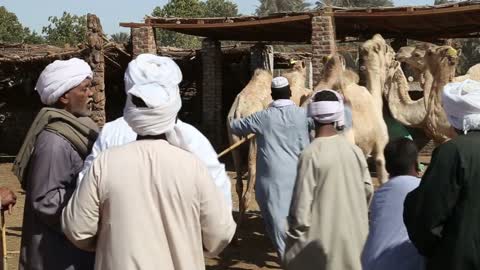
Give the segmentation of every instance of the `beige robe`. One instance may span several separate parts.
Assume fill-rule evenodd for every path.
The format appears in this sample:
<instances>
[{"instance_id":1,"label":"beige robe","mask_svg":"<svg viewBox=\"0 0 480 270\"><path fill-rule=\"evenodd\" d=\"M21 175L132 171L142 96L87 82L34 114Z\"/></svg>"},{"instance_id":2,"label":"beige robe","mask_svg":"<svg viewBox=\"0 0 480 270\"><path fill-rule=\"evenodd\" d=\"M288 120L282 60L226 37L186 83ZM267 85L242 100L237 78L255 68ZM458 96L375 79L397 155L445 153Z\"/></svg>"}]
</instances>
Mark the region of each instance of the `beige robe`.
<instances>
[{"instance_id":1,"label":"beige robe","mask_svg":"<svg viewBox=\"0 0 480 270\"><path fill-rule=\"evenodd\" d=\"M344 136L337 136L317 138L305 149L299 160L298 173L288 221L289 226L286 252L284 257L285 269L306 270L310 269L321 270L361 270L361 253L368 234L368 204L373 192L373 188L366 161L362 152L358 147L349 143Z\"/></svg>"},{"instance_id":2,"label":"beige robe","mask_svg":"<svg viewBox=\"0 0 480 270\"><path fill-rule=\"evenodd\" d=\"M136 141L120 147L111 148L99 155L63 212L62 224L65 235L77 246L82 249L96 251L95 269L101 270L132 269L152 270L157 269L188 270L205 269L203 251L212 256L216 255L225 248L232 238L236 227L226 202L220 190L215 186L202 162L189 153L173 146L162 140Z\"/></svg>"}]
</instances>

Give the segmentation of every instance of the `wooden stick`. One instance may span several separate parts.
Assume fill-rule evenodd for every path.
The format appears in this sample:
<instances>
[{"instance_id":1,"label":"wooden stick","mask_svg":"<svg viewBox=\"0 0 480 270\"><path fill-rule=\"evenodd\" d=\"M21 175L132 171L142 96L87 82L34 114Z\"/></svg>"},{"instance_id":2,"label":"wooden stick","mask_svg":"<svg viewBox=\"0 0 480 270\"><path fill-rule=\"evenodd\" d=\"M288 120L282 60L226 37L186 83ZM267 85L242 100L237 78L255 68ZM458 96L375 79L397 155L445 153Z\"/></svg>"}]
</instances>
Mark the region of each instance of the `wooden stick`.
<instances>
[{"instance_id":1,"label":"wooden stick","mask_svg":"<svg viewBox=\"0 0 480 270\"><path fill-rule=\"evenodd\" d=\"M6 234L6 224L4 212L1 212L1 229L2 247L2 259L3 269L6 270L7 270L7 253Z\"/></svg>"},{"instance_id":2,"label":"wooden stick","mask_svg":"<svg viewBox=\"0 0 480 270\"><path fill-rule=\"evenodd\" d=\"M218 158L220 158L228 153L232 151L247 141L251 139L256 135L254 134L250 134L245 138L244 138L241 140L232 145L228 148L220 153L218 156Z\"/></svg>"}]
</instances>

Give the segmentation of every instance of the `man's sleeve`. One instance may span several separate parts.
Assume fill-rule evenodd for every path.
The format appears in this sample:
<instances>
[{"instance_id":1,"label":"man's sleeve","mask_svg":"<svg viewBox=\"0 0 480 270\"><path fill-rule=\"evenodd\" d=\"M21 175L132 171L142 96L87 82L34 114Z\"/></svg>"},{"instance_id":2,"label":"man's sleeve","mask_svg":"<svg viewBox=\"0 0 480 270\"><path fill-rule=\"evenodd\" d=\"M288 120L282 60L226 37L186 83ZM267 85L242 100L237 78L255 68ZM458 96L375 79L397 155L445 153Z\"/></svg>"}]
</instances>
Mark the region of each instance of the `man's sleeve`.
<instances>
[{"instance_id":1,"label":"man's sleeve","mask_svg":"<svg viewBox=\"0 0 480 270\"><path fill-rule=\"evenodd\" d=\"M92 165L80 185L63 211L62 218L62 229L67 238L76 246L81 249L88 251L95 251L96 245L96 237L98 229L100 207L99 188L99 180L101 176L101 160L101 155Z\"/></svg>"},{"instance_id":2,"label":"man's sleeve","mask_svg":"<svg viewBox=\"0 0 480 270\"><path fill-rule=\"evenodd\" d=\"M82 161L71 145L64 139L56 135L51 134L38 138L36 148L31 161L29 170L31 174L29 181L29 196L31 197L32 209L35 215L37 215L41 221L61 234L61 228L60 224L61 212L67 203L75 189L76 185L76 175L82 164Z\"/></svg>"},{"instance_id":3,"label":"man's sleeve","mask_svg":"<svg viewBox=\"0 0 480 270\"><path fill-rule=\"evenodd\" d=\"M200 218L203 244L206 256L217 256L229 243L235 234L236 225L233 219L231 211L222 194L213 182L206 169L199 164L197 167L199 180L197 181L198 185L200 204Z\"/></svg>"},{"instance_id":4,"label":"man's sleeve","mask_svg":"<svg viewBox=\"0 0 480 270\"><path fill-rule=\"evenodd\" d=\"M433 153L431 163L422 179L418 188L408 194L405 200L403 218L410 238L421 254L425 256L428 256L441 238L442 234L443 226L452 213L453 208L455 207L462 184L464 171L461 165L460 157L456 146L452 143L445 143L437 148Z\"/></svg>"},{"instance_id":5,"label":"man's sleeve","mask_svg":"<svg viewBox=\"0 0 480 270\"><path fill-rule=\"evenodd\" d=\"M102 131L99 135L92 148L91 152L87 157L84 162L84 165L81 172L79 173L77 182L80 183L87 173L96 157L104 150L107 148L106 142L105 141L103 137L104 131Z\"/></svg>"},{"instance_id":6,"label":"man's sleeve","mask_svg":"<svg viewBox=\"0 0 480 270\"><path fill-rule=\"evenodd\" d=\"M253 114L247 117L240 119L236 119L232 121L230 126L233 134L237 135L238 136L247 136L248 134L255 133L259 133L261 129L261 127L262 119L265 113L265 111L261 111Z\"/></svg>"},{"instance_id":7,"label":"man's sleeve","mask_svg":"<svg viewBox=\"0 0 480 270\"><path fill-rule=\"evenodd\" d=\"M295 185L288 217L288 228L287 235L294 239L298 238L309 229L311 222L311 207L314 196L314 190L316 186L315 167L313 159L310 155L302 154L299 160Z\"/></svg>"}]
</instances>

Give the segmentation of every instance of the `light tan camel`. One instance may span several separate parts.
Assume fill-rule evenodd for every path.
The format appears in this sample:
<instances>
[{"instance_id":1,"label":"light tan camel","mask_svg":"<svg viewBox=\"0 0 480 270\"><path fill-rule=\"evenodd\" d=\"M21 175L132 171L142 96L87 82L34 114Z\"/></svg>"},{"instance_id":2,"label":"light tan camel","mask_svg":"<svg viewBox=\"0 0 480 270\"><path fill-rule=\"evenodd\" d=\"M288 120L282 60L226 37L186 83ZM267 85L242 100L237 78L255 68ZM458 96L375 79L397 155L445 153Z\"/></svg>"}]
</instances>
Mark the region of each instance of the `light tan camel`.
<instances>
[{"instance_id":1,"label":"light tan camel","mask_svg":"<svg viewBox=\"0 0 480 270\"><path fill-rule=\"evenodd\" d=\"M383 119L382 112L379 108L373 95L364 87L358 85L358 75L352 71L345 69L345 61L342 56L337 53L325 59L323 74L318 85L317 85L314 90L331 89L340 92L351 106L352 110L352 127L350 133L344 134L360 148L361 148L366 157L371 154L374 156L378 180L383 184L389 178L385 168L384 148L388 141L388 134L387 127Z\"/></svg>"},{"instance_id":2,"label":"light tan camel","mask_svg":"<svg viewBox=\"0 0 480 270\"><path fill-rule=\"evenodd\" d=\"M233 144L243 139L231 133L230 124L232 120L246 117L254 113L267 108L272 101L271 94L271 86L272 76L268 71L257 69L249 82L246 86L237 96L229 112L227 119L227 127L230 143ZM237 176L236 179L236 190L239 200L239 218L237 221L238 225L242 220L244 213L250 204L255 183L256 171L256 159L257 151L255 137L246 143L233 152L234 164ZM291 99L298 105L312 92L304 87L306 78L305 71L305 66L303 60L295 63L292 69L281 75L286 77L289 82L292 93ZM247 171L247 188L245 192L242 177Z\"/></svg>"},{"instance_id":3,"label":"light tan camel","mask_svg":"<svg viewBox=\"0 0 480 270\"><path fill-rule=\"evenodd\" d=\"M408 93L409 89L408 83L398 61L371 61L360 69L366 72L370 81L375 82L376 79L385 83L383 84L373 83L370 90L374 93L382 93L388 103L388 106L393 117L404 125L412 127L419 127L423 129L427 135L437 143L441 143L455 135L447 120L441 104L441 92L445 84L452 81L458 59L458 54L452 47L431 45L427 50L424 57L424 98L415 101L411 99ZM391 59L391 48L380 35L376 35L371 41L373 48L387 48L383 50L374 49L368 53L375 54L376 59L386 58Z\"/></svg>"}]
</instances>

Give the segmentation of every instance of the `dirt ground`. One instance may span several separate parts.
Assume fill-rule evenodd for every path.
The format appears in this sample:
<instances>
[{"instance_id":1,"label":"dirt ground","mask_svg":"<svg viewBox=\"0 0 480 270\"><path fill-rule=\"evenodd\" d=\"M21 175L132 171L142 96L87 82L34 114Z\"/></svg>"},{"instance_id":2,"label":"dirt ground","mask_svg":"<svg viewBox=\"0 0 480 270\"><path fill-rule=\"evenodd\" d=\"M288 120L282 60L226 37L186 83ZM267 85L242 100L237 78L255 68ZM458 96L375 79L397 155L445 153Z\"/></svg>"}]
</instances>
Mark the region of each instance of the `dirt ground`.
<instances>
[{"instance_id":1,"label":"dirt ground","mask_svg":"<svg viewBox=\"0 0 480 270\"><path fill-rule=\"evenodd\" d=\"M258 205L253 202L252 209L245 218L243 225L237 232L238 240L225 249L219 257L206 260L208 270L241 269L281 269L277 261L277 257L271 244L265 235L262 219L258 211ZM8 270L18 269L19 252L25 195L17 179L11 172L12 163L0 163L0 186L4 186L13 190L17 195L17 203L11 216L6 213L7 231L7 245L8 255L7 259L8 265ZM238 209L238 201L232 185L232 193L234 196L234 209Z\"/></svg>"},{"instance_id":2,"label":"dirt ground","mask_svg":"<svg viewBox=\"0 0 480 270\"><path fill-rule=\"evenodd\" d=\"M237 232L237 241L232 243L216 258L206 260L207 270L221 270L230 269L234 270L247 269L281 269L279 265L277 256L269 240L265 234L263 222L256 202L253 202L252 209L247 214L241 228ZM19 252L25 195L17 179L11 172L12 163L0 163L0 186L4 186L13 190L17 195L18 200L12 215L6 215L7 229L7 246L8 254L7 261L9 270L18 269ZM234 210L238 209L238 197L236 196L235 189L232 182L232 193L234 201ZM425 164L429 164L430 160L430 156L420 156L419 161ZM229 173L230 178L234 179L235 173ZM378 187L378 183L374 177L374 184ZM234 217L237 213L238 212L234 212Z\"/></svg>"}]
</instances>

